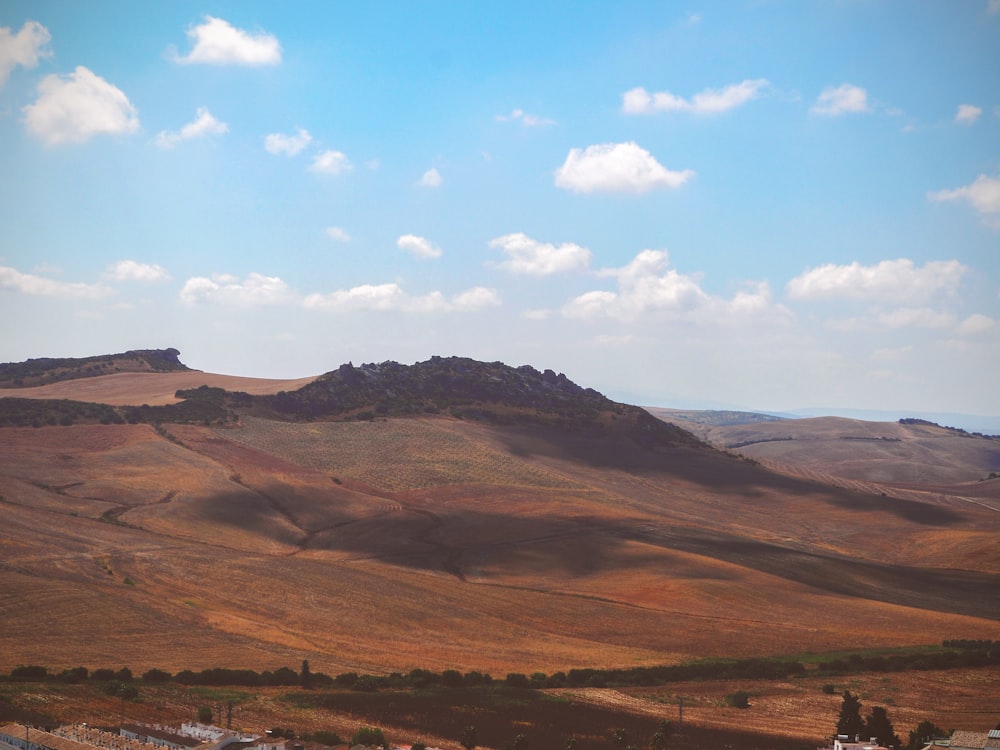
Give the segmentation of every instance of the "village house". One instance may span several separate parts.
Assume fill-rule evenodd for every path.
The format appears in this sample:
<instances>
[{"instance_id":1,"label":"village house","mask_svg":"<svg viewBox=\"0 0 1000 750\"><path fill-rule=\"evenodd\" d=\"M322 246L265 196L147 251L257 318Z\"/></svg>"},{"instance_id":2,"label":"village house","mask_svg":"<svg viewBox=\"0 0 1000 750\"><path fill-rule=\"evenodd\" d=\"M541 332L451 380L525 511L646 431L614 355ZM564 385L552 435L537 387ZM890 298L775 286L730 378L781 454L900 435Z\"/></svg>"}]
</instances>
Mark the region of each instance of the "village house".
<instances>
[{"instance_id":1,"label":"village house","mask_svg":"<svg viewBox=\"0 0 1000 750\"><path fill-rule=\"evenodd\" d=\"M996 729L982 732L963 730L956 730L952 735L950 745L951 750L1000 750L1000 729Z\"/></svg>"},{"instance_id":2,"label":"village house","mask_svg":"<svg viewBox=\"0 0 1000 750\"><path fill-rule=\"evenodd\" d=\"M876 739L871 737L869 741L862 741L859 737L855 737L853 741L846 735L838 735L832 738L832 743L817 750L890 750L890 749L880 745Z\"/></svg>"}]
</instances>

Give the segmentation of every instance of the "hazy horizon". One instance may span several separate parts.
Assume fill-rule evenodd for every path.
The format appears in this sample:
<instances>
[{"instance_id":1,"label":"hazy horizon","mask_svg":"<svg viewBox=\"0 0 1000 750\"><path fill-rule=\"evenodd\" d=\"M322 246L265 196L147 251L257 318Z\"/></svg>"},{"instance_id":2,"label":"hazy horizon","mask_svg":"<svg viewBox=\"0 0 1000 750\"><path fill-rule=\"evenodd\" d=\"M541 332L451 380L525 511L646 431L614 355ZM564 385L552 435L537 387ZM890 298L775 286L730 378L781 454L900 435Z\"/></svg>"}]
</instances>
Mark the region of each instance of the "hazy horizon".
<instances>
[{"instance_id":1,"label":"hazy horizon","mask_svg":"<svg viewBox=\"0 0 1000 750\"><path fill-rule=\"evenodd\" d=\"M254 2L98 3L17 0L0 5L0 308L5 321L0 359L88 356L131 349L177 347L186 365L211 372L273 378L313 376L345 362L412 361L452 355L552 369L618 400L657 406L713 402L772 413L817 408L927 414L1000 415L1000 255L1000 2L987 0L952 3L574 3L273 4Z\"/></svg>"}]
</instances>

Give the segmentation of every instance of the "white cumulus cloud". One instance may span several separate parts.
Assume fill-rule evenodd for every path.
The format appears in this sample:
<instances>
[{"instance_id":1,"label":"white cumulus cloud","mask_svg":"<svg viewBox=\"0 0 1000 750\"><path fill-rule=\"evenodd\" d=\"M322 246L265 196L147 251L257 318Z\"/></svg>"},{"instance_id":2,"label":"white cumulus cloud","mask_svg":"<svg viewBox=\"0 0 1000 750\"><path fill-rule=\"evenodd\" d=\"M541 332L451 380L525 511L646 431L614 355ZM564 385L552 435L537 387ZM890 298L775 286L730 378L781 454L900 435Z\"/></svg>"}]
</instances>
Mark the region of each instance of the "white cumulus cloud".
<instances>
[{"instance_id":1,"label":"white cumulus cloud","mask_svg":"<svg viewBox=\"0 0 1000 750\"><path fill-rule=\"evenodd\" d=\"M644 193L657 188L678 188L696 174L692 170L672 171L665 168L647 151L634 142L594 144L584 149L571 149L564 163L555 173L555 183L558 187L580 193L605 192L619 192Z\"/></svg>"},{"instance_id":2,"label":"white cumulus cloud","mask_svg":"<svg viewBox=\"0 0 1000 750\"><path fill-rule=\"evenodd\" d=\"M47 46L51 39L51 35L45 26L35 21L27 21L15 35L10 27L0 27L0 89L4 86L9 76L15 67L33 68L37 66L40 58L49 57L53 54Z\"/></svg>"},{"instance_id":3,"label":"white cumulus cloud","mask_svg":"<svg viewBox=\"0 0 1000 750\"><path fill-rule=\"evenodd\" d=\"M918 268L911 259L885 260L870 266L864 266L857 262L846 265L826 264L806 271L788 282L787 293L791 298L805 300L843 298L916 304L924 302L939 294L955 294L967 268L958 261L930 261Z\"/></svg>"},{"instance_id":4,"label":"white cumulus cloud","mask_svg":"<svg viewBox=\"0 0 1000 750\"><path fill-rule=\"evenodd\" d=\"M234 27L223 19L207 16L202 24L190 27L186 33L192 45L191 51L187 55L179 56L173 51L170 56L177 62L185 64L197 63L246 65L251 66L280 64L282 54L281 47L276 37L263 31L252 33Z\"/></svg>"},{"instance_id":5,"label":"white cumulus cloud","mask_svg":"<svg viewBox=\"0 0 1000 750\"><path fill-rule=\"evenodd\" d=\"M107 271L107 276L116 281L129 281L152 282L170 280L170 275L161 265L141 263L133 260L122 260L110 266Z\"/></svg>"},{"instance_id":6,"label":"white cumulus cloud","mask_svg":"<svg viewBox=\"0 0 1000 750\"><path fill-rule=\"evenodd\" d=\"M564 305L562 311L565 316L575 318L610 317L628 320L648 311L665 311L677 313L686 313L708 304L710 300L695 278L680 273L675 269L669 268L669 257L667 252L662 250L643 250L628 264L621 268L602 271L601 275L617 278L618 291L596 290L580 295Z\"/></svg>"},{"instance_id":7,"label":"white cumulus cloud","mask_svg":"<svg viewBox=\"0 0 1000 750\"><path fill-rule=\"evenodd\" d=\"M863 113L869 110L867 98L867 93L865 89L848 83L844 83L837 87L829 87L823 90L810 111L815 114L828 115L838 115L850 113Z\"/></svg>"},{"instance_id":8,"label":"white cumulus cloud","mask_svg":"<svg viewBox=\"0 0 1000 750\"><path fill-rule=\"evenodd\" d=\"M0 266L0 288L35 296L39 296L69 299L87 299L91 300L104 298L113 293L113 289L101 284L88 284L76 282L62 282L36 275L22 273L11 267Z\"/></svg>"},{"instance_id":9,"label":"white cumulus cloud","mask_svg":"<svg viewBox=\"0 0 1000 750\"><path fill-rule=\"evenodd\" d=\"M326 150L315 157L309 169L314 172L326 174L337 175L351 171L353 166L346 155L340 151L330 150Z\"/></svg>"},{"instance_id":10,"label":"white cumulus cloud","mask_svg":"<svg viewBox=\"0 0 1000 750\"><path fill-rule=\"evenodd\" d=\"M307 130L300 127L295 135L287 135L279 133L268 134L265 138L265 150L272 154L277 155L283 154L290 157L296 155L305 149L312 142L312 137Z\"/></svg>"},{"instance_id":11,"label":"white cumulus cloud","mask_svg":"<svg viewBox=\"0 0 1000 750\"><path fill-rule=\"evenodd\" d=\"M121 90L81 65L72 73L64 76L54 74L46 76L38 85L38 98L34 103L24 107L24 121L28 132L48 145L83 142L96 135L132 133L140 128L136 109Z\"/></svg>"},{"instance_id":12,"label":"white cumulus cloud","mask_svg":"<svg viewBox=\"0 0 1000 750\"><path fill-rule=\"evenodd\" d=\"M666 91L651 94L642 87L634 88L623 95L622 111L627 114L646 114L675 111L699 114L716 114L735 108L759 97L761 92L770 83L765 79L748 79L736 84L732 84L719 89L706 89L688 100Z\"/></svg>"},{"instance_id":13,"label":"white cumulus cloud","mask_svg":"<svg viewBox=\"0 0 1000 750\"><path fill-rule=\"evenodd\" d=\"M219 135L227 133L229 129L227 124L218 120L204 107L199 107L196 112L196 118L182 127L179 131L162 131L154 138L154 142L160 149L168 149L172 148L181 141L194 139L211 135Z\"/></svg>"},{"instance_id":14,"label":"white cumulus cloud","mask_svg":"<svg viewBox=\"0 0 1000 750\"><path fill-rule=\"evenodd\" d=\"M958 106L954 119L957 124L970 125L978 120L982 113L982 109L974 105L966 104L962 104Z\"/></svg>"},{"instance_id":15,"label":"white cumulus cloud","mask_svg":"<svg viewBox=\"0 0 1000 750\"><path fill-rule=\"evenodd\" d=\"M426 259L432 259L441 257L443 251L438 247L425 238L411 234L404 234L399 237L397 241L397 247L402 250L407 251L417 258Z\"/></svg>"},{"instance_id":16,"label":"white cumulus cloud","mask_svg":"<svg viewBox=\"0 0 1000 750\"><path fill-rule=\"evenodd\" d=\"M305 308L333 312L349 312L366 311L423 313L471 311L500 304L499 295L493 290L477 287L462 292L449 299L439 291L417 296L408 294L398 283L367 284L323 294L315 293L307 296L302 302Z\"/></svg>"},{"instance_id":17,"label":"white cumulus cloud","mask_svg":"<svg viewBox=\"0 0 1000 750\"><path fill-rule=\"evenodd\" d=\"M420 187L436 188L441 186L442 182L443 182L442 177L436 168L429 168L415 184Z\"/></svg>"},{"instance_id":18,"label":"white cumulus cloud","mask_svg":"<svg viewBox=\"0 0 1000 750\"><path fill-rule=\"evenodd\" d=\"M541 276L562 272L587 270L591 260L591 253L588 249L572 243L565 243L558 245L540 242L522 233L512 233L494 239L489 242L490 247L500 249L509 259L495 264L498 267L515 273Z\"/></svg>"},{"instance_id":19,"label":"white cumulus cloud","mask_svg":"<svg viewBox=\"0 0 1000 750\"><path fill-rule=\"evenodd\" d=\"M180 291L180 301L188 306L210 303L238 307L252 307L282 303L291 300L293 295L286 283L278 277L271 277L252 272L243 281L230 275L218 275L211 277L192 277L187 280Z\"/></svg>"},{"instance_id":20,"label":"white cumulus cloud","mask_svg":"<svg viewBox=\"0 0 1000 750\"><path fill-rule=\"evenodd\" d=\"M969 185L950 190L944 190L927 193L928 200L939 202L960 200L968 202L987 222L994 226L1000 226L997 215L1000 214L1000 179L994 178L981 174L976 180Z\"/></svg>"}]
</instances>

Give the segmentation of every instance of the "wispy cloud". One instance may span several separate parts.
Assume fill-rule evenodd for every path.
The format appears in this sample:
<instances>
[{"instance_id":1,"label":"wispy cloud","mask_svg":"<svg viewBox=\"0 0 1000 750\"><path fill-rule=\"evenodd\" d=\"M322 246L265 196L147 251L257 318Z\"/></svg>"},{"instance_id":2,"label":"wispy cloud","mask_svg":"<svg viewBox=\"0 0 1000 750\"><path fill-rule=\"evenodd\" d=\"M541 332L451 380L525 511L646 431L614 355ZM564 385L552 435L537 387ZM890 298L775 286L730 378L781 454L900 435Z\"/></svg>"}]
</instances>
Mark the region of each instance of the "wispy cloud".
<instances>
[{"instance_id":1,"label":"wispy cloud","mask_svg":"<svg viewBox=\"0 0 1000 750\"><path fill-rule=\"evenodd\" d=\"M425 238L411 234L406 234L399 237L397 241L397 247L402 250L407 251L415 257L422 259L433 259L441 257L443 253L441 249Z\"/></svg>"},{"instance_id":2,"label":"wispy cloud","mask_svg":"<svg viewBox=\"0 0 1000 750\"><path fill-rule=\"evenodd\" d=\"M227 124L218 120L204 107L198 107L195 120L186 124L178 131L162 131L155 137L153 142L161 149L170 149L182 141L190 140L212 135L219 135L227 133L229 129Z\"/></svg>"},{"instance_id":3,"label":"wispy cloud","mask_svg":"<svg viewBox=\"0 0 1000 750\"><path fill-rule=\"evenodd\" d=\"M558 187L580 193L613 192L644 193L659 188L678 188L695 175L694 170L672 171L664 167L647 151L634 142L594 144L584 149L571 149L564 163L555 173L555 183Z\"/></svg>"},{"instance_id":4,"label":"wispy cloud","mask_svg":"<svg viewBox=\"0 0 1000 750\"><path fill-rule=\"evenodd\" d=\"M511 111L510 115L496 115L495 120L499 122L519 122L526 127L535 127L555 125L556 121L551 119L527 113L523 110L518 108Z\"/></svg>"},{"instance_id":5,"label":"wispy cloud","mask_svg":"<svg viewBox=\"0 0 1000 750\"><path fill-rule=\"evenodd\" d=\"M989 331L996 327L997 323L995 319L979 313L974 313L957 325L956 331L959 335L970 336Z\"/></svg>"},{"instance_id":6,"label":"wispy cloud","mask_svg":"<svg viewBox=\"0 0 1000 750\"><path fill-rule=\"evenodd\" d=\"M309 169L310 171L323 174L338 175L351 171L353 166L348 158L343 152L332 150L327 150L314 157L313 161Z\"/></svg>"},{"instance_id":7,"label":"wispy cloud","mask_svg":"<svg viewBox=\"0 0 1000 750\"><path fill-rule=\"evenodd\" d=\"M1000 179L994 178L981 174L971 184L951 190L943 190L927 193L928 199L935 202L964 201L970 204L981 216L986 224L995 228L1000 228Z\"/></svg>"},{"instance_id":8,"label":"wispy cloud","mask_svg":"<svg viewBox=\"0 0 1000 750\"><path fill-rule=\"evenodd\" d=\"M0 27L0 89L4 86L14 68L18 66L26 68L33 68L37 66L40 58L50 57L53 53L47 46L51 39L50 33L46 27L35 21L27 21L15 35L10 27Z\"/></svg>"},{"instance_id":9,"label":"wispy cloud","mask_svg":"<svg viewBox=\"0 0 1000 750\"><path fill-rule=\"evenodd\" d=\"M298 128L297 133L293 135L288 135L277 133L268 134L265 138L265 150L272 154L277 155L295 156L304 150L312 142L312 137L306 129Z\"/></svg>"},{"instance_id":10,"label":"wispy cloud","mask_svg":"<svg viewBox=\"0 0 1000 750\"><path fill-rule=\"evenodd\" d=\"M309 294L303 301L303 306L309 309L338 312L376 311L385 312L430 313L473 311L500 305L500 295L494 290L483 287L475 287L448 298L439 291L417 296L408 294L398 283L367 284L323 294Z\"/></svg>"},{"instance_id":11,"label":"wispy cloud","mask_svg":"<svg viewBox=\"0 0 1000 750\"><path fill-rule=\"evenodd\" d=\"M848 83L844 83L837 87L828 87L820 94L810 111L815 114L835 116L851 113L863 113L869 111L867 93L865 89Z\"/></svg>"},{"instance_id":12,"label":"wispy cloud","mask_svg":"<svg viewBox=\"0 0 1000 750\"><path fill-rule=\"evenodd\" d=\"M512 233L491 240L488 246L499 249L507 256L507 260L492 265L514 273L541 276L570 271L580 271L588 269L591 259L591 251L574 243L565 243L557 245L537 241L523 233Z\"/></svg>"},{"instance_id":13,"label":"wispy cloud","mask_svg":"<svg viewBox=\"0 0 1000 750\"><path fill-rule=\"evenodd\" d=\"M962 104L958 106L954 119L956 123L964 125L970 125L976 122L982 114L982 109L974 105L966 104Z\"/></svg>"},{"instance_id":14,"label":"wispy cloud","mask_svg":"<svg viewBox=\"0 0 1000 750\"><path fill-rule=\"evenodd\" d=\"M90 284L75 282L63 282L32 274L22 273L11 267L0 266L0 289L6 289L28 295L68 299L81 299L92 300L105 298L114 292L111 288L102 284Z\"/></svg>"},{"instance_id":15,"label":"wispy cloud","mask_svg":"<svg viewBox=\"0 0 1000 750\"><path fill-rule=\"evenodd\" d=\"M433 188L441 187L443 181L442 176L436 168L429 168L415 184L420 187Z\"/></svg>"},{"instance_id":16,"label":"wispy cloud","mask_svg":"<svg viewBox=\"0 0 1000 750\"><path fill-rule=\"evenodd\" d=\"M737 84L733 84L720 89L706 89L688 100L667 91L650 94L644 87L637 87L626 92L623 96L622 111L627 114L649 114L659 112L685 112L697 114L718 114L740 106L760 96L762 90L770 84L766 79L748 79Z\"/></svg>"},{"instance_id":17,"label":"wispy cloud","mask_svg":"<svg viewBox=\"0 0 1000 750\"><path fill-rule=\"evenodd\" d=\"M171 275L161 265L141 263L133 260L122 260L110 266L107 270L106 274L111 280L120 281L158 282L169 280Z\"/></svg>"},{"instance_id":18,"label":"wispy cloud","mask_svg":"<svg viewBox=\"0 0 1000 750\"><path fill-rule=\"evenodd\" d=\"M335 226L330 226L325 229L324 232L326 236L338 242L346 243L351 241L350 235L342 228Z\"/></svg>"},{"instance_id":19,"label":"wispy cloud","mask_svg":"<svg viewBox=\"0 0 1000 750\"><path fill-rule=\"evenodd\" d=\"M187 55L179 56L174 49L168 50L168 56L178 63L187 64L203 63L222 65L231 64L252 66L275 65L281 62L282 56L281 47L276 37L263 31L253 33L236 28L223 19L207 16L203 23L189 28L186 33L193 47Z\"/></svg>"},{"instance_id":20,"label":"wispy cloud","mask_svg":"<svg viewBox=\"0 0 1000 750\"><path fill-rule=\"evenodd\" d=\"M46 76L38 85L38 98L34 103L24 107L24 121L28 132L49 146L84 142L97 135L134 133L140 126L136 109L121 90L81 65L72 73L64 76L54 74Z\"/></svg>"}]
</instances>

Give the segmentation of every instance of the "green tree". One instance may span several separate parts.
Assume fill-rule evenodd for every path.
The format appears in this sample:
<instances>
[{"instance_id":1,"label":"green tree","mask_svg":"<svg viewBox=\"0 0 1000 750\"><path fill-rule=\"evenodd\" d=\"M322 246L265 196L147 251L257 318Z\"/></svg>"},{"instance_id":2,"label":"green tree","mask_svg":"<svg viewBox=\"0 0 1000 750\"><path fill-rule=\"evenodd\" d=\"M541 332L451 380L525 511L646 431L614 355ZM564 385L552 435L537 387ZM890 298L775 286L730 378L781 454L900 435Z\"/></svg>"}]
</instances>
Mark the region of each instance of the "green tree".
<instances>
[{"instance_id":1,"label":"green tree","mask_svg":"<svg viewBox=\"0 0 1000 750\"><path fill-rule=\"evenodd\" d=\"M203 706L198 709L198 722L202 724L211 724L213 720L213 714L211 708L207 706Z\"/></svg>"},{"instance_id":2,"label":"green tree","mask_svg":"<svg viewBox=\"0 0 1000 750\"><path fill-rule=\"evenodd\" d=\"M844 691L842 704L836 727L837 735L846 735L850 738L863 735L865 730L865 722L861 715L861 703L857 696L852 695L849 691Z\"/></svg>"},{"instance_id":3,"label":"green tree","mask_svg":"<svg viewBox=\"0 0 1000 750\"><path fill-rule=\"evenodd\" d=\"M924 720L917 725L909 734L908 742L906 746L907 750L920 750L929 739L936 737L944 737L948 735L947 731L942 729L930 721Z\"/></svg>"},{"instance_id":4,"label":"green tree","mask_svg":"<svg viewBox=\"0 0 1000 750\"><path fill-rule=\"evenodd\" d=\"M671 721L667 720L661 720L656 730L650 740L650 746L651 750L663 750L666 748L668 739L673 731L673 725Z\"/></svg>"},{"instance_id":5,"label":"green tree","mask_svg":"<svg viewBox=\"0 0 1000 750\"><path fill-rule=\"evenodd\" d=\"M900 748L902 743L899 737L895 734L893 726L886 709L881 706L875 706L866 718L865 727L865 736L876 738L881 746Z\"/></svg>"},{"instance_id":6,"label":"green tree","mask_svg":"<svg viewBox=\"0 0 1000 750\"><path fill-rule=\"evenodd\" d=\"M142 674L142 681L153 684L161 684L169 682L172 678L170 673L160 669L153 668L153 669L148 670Z\"/></svg>"},{"instance_id":7,"label":"green tree","mask_svg":"<svg viewBox=\"0 0 1000 750\"><path fill-rule=\"evenodd\" d=\"M527 747L528 739L526 735L522 733L518 733L514 738L510 746L511 750L523 750Z\"/></svg>"},{"instance_id":8,"label":"green tree","mask_svg":"<svg viewBox=\"0 0 1000 750\"><path fill-rule=\"evenodd\" d=\"M302 688L307 689L313 688L312 677L308 660L303 659L300 674L300 683Z\"/></svg>"},{"instance_id":9,"label":"green tree","mask_svg":"<svg viewBox=\"0 0 1000 750\"><path fill-rule=\"evenodd\" d=\"M460 743L466 750L474 750L478 743L478 731L476 727L472 725L468 725L463 731Z\"/></svg>"},{"instance_id":10,"label":"green tree","mask_svg":"<svg viewBox=\"0 0 1000 750\"><path fill-rule=\"evenodd\" d=\"M365 745L371 747L377 746L384 748L389 748L388 743L381 728L361 726L353 736L351 742L351 746L358 745Z\"/></svg>"},{"instance_id":11,"label":"green tree","mask_svg":"<svg viewBox=\"0 0 1000 750\"><path fill-rule=\"evenodd\" d=\"M566 740L565 745L565 750L577 750L578 742L575 737L571 737Z\"/></svg>"}]
</instances>

